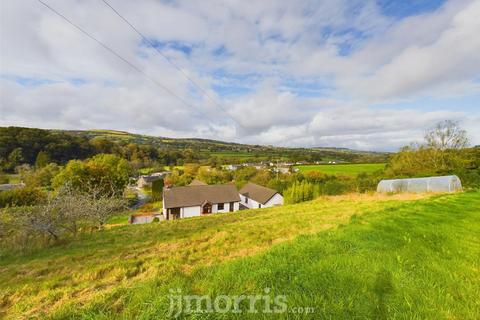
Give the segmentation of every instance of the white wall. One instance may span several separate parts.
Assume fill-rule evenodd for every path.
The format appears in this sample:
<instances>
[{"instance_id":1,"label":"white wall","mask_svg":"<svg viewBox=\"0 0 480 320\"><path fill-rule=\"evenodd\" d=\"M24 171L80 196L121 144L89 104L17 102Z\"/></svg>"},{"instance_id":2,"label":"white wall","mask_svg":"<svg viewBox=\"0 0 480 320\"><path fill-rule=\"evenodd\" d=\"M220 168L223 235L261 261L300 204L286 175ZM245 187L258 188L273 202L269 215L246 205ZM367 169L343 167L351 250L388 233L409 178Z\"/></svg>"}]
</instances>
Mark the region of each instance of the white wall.
<instances>
[{"instance_id":1,"label":"white wall","mask_svg":"<svg viewBox=\"0 0 480 320\"><path fill-rule=\"evenodd\" d=\"M225 204L224 202L224 206L223 210L218 210L218 204L213 204L212 211L212 213L226 213L230 212L230 202L226 202ZM239 202L234 202L234 206L233 211L238 211L239 209Z\"/></svg>"},{"instance_id":2,"label":"white wall","mask_svg":"<svg viewBox=\"0 0 480 320\"><path fill-rule=\"evenodd\" d=\"M194 206L192 207L185 207L181 208L181 210L180 214L181 218L185 218L199 216L201 215L201 207L199 206Z\"/></svg>"},{"instance_id":3,"label":"white wall","mask_svg":"<svg viewBox=\"0 0 480 320\"><path fill-rule=\"evenodd\" d=\"M283 196L277 193L270 199L264 204L262 204L250 198L248 198L248 204L246 201L246 197L245 196L240 194L241 201L242 205L243 205L251 209L265 208L284 204Z\"/></svg>"},{"instance_id":4,"label":"white wall","mask_svg":"<svg viewBox=\"0 0 480 320\"><path fill-rule=\"evenodd\" d=\"M263 206L261 207L271 207L275 206L282 205L284 204L284 200L283 196L277 193Z\"/></svg>"},{"instance_id":5,"label":"white wall","mask_svg":"<svg viewBox=\"0 0 480 320\"><path fill-rule=\"evenodd\" d=\"M185 218L201 216L202 209L201 206L193 206L191 207L182 207L180 210L180 216L181 218ZM213 204L212 209L212 213L225 213L229 212L230 204L229 202L224 204L224 209L222 210L218 210L218 204ZM234 202L234 206L233 211L238 211L239 209L239 202ZM164 205L163 210L164 216L166 217L167 210Z\"/></svg>"},{"instance_id":6,"label":"white wall","mask_svg":"<svg viewBox=\"0 0 480 320\"><path fill-rule=\"evenodd\" d=\"M133 224L139 224L152 223L155 218L159 218L160 221L164 220L164 218L163 216L159 214L154 214L156 215L140 216L133 216L130 218L130 222Z\"/></svg>"},{"instance_id":7,"label":"white wall","mask_svg":"<svg viewBox=\"0 0 480 320\"><path fill-rule=\"evenodd\" d=\"M151 223L153 221L154 217L152 216L139 216L135 217L132 217L132 224L140 224Z\"/></svg>"},{"instance_id":8,"label":"white wall","mask_svg":"<svg viewBox=\"0 0 480 320\"><path fill-rule=\"evenodd\" d=\"M261 205L261 207L264 207L260 203L250 198L248 198L248 202L247 204L247 200L246 202L247 197L240 195L241 201L242 204L247 207L251 209L255 209L259 208L259 205Z\"/></svg>"}]
</instances>

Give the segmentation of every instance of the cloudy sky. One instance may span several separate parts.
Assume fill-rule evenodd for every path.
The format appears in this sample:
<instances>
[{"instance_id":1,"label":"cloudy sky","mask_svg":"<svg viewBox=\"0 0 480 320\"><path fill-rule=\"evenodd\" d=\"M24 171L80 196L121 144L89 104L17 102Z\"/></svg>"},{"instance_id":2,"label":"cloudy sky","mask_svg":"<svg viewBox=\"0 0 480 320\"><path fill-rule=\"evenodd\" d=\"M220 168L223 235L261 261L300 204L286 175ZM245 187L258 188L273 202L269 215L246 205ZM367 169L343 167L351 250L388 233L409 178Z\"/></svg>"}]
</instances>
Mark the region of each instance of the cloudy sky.
<instances>
[{"instance_id":1,"label":"cloudy sky","mask_svg":"<svg viewBox=\"0 0 480 320\"><path fill-rule=\"evenodd\" d=\"M36 0L1 1L0 52L0 126L20 126L73 129L115 129L160 136L213 138L230 141L288 146L331 146L375 150L392 150L421 138L426 128L443 119L459 120L469 134L472 144L480 144L480 0L380 0L256 1L234 0L179 1L173 0L107 1L149 39L143 39L100 0L42 0L112 49L135 66L136 70L70 25ZM187 77L201 87L200 91Z\"/></svg>"}]
</instances>

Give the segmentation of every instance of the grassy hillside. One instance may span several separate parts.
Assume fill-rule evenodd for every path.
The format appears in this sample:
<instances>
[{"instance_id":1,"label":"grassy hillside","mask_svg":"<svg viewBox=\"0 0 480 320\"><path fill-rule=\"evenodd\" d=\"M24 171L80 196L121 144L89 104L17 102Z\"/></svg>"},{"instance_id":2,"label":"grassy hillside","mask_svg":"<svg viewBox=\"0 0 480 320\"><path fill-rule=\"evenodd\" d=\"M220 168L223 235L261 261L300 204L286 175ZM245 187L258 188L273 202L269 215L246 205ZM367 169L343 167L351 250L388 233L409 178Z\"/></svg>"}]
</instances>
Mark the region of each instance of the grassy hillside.
<instances>
[{"instance_id":1,"label":"grassy hillside","mask_svg":"<svg viewBox=\"0 0 480 320\"><path fill-rule=\"evenodd\" d=\"M146 161L151 160L155 161L160 160L165 164L182 164L186 161L190 162L209 161L213 162L272 161L280 161L287 160L292 162L303 161L309 162L334 160L351 163L376 163L388 161L389 155L385 153L356 151L354 150L330 148L288 148L271 146L253 145L194 138L174 138L158 137L111 130L52 130L16 127L0 127L0 169L6 172L13 173L16 166L23 163L34 164L38 155L42 150L54 162L62 164L72 159L84 159L98 153L114 153L123 157Z\"/></svg>"},{"instance_id":2,"label":"grassy hillside","mask_svg":"<svg viewBox=\"0 0 480 320\"><path fill-rule=\"evenodd\" d=\"M360 173L371 173L385 168L385 163L368 163L366 164L335 164L313 165L299 165L294 167L298 168L302 172L315 171L319 171L326 174L337 175L357 176Z\"/></svg>"},{"instance_id":3,"label":"grassy hillside","mask_svg":"<svg viewBox=\"0 0 480 320\"><path fill-rule=\"evenodd\" d=\"M380 152L358 151L345 148L289 148L258 145L252 145L220 141L216 140L193 138L175 138L157 137L130 133L122 131L108 130L76 130L72 131L64 130L57 130L55 131L71 133L75 135L89 138L102 137L118 142L131 142L149 145L168 150L172 150L191 149L199 152L206 157L213 156L220 158L233 159L231 158L249 159L257 161L271 159L283 160L303 154L310 154L314 156L320 156L325 160L341 160L349 162L356 162L366 160L369 162L377 162L384 161L388 158L388 154ZM305 158L301 156L300 159Z\"/></svg>"},{"instance_id":4,"label":"grassy hillside","mask_svg":"<svg viewBox=\"0 0 480 320\"><path fill-rule=\"evenodd\" d=\"M479 318L480 272L480 192L419 198L415 196L348 196L325 198L303 204L146 225L124 226L89 235L70 243L46 249L26 257L3 257L0 263L0 315L14 318L36 316L60 319L71 318L165 318L168 311L168 289L181 289L183 293L216 295L223 294L264 294L264 288L271 288L271 294L286 294L290 313L278 314L271 318L335 318L468 319ZM205 314L194 319L234 318L266 318L261 314ZM292 307L314 306L315 314L292 314Z\"/></svg>"}]
</instances>

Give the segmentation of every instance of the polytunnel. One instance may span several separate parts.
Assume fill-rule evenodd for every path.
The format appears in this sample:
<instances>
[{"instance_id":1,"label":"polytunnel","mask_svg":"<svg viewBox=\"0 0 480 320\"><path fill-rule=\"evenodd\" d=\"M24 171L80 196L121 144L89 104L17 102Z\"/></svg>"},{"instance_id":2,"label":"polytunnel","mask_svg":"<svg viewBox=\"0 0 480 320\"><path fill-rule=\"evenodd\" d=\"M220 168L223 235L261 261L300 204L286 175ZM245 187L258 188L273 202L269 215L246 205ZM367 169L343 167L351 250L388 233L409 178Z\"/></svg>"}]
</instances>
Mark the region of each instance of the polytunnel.
<instances>
[{"instance_id":1,"label":"polytunnel","mask_svg":"<svg viewBox=\"0 0 480 320\"><path fill-rule=\"evenodd\" d=\"M461 191L462 187L460 179L455 175L451 175L449 176L440 176L419 178L401 179L381 180L377 187L377 192L385 193L392 192L396 193L401 192L410 192L414 193L431 192L450 192Z\"/></svg>"}]
</instances>

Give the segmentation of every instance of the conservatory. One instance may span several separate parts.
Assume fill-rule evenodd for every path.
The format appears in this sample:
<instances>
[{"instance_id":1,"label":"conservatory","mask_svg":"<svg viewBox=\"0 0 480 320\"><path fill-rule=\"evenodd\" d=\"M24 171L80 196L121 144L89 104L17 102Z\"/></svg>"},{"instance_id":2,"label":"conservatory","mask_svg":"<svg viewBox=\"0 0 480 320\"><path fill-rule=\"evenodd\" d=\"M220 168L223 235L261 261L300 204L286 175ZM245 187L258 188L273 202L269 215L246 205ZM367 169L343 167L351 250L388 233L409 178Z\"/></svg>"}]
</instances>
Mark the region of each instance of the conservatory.
<instances>
[{"instance_id":1,"label":"conservatory","mask_svg":"<svg viewBox=\"0 0 480 320\"><path fill-rule=\"evenodd\" d=\"M460 179L455 174L450 176L441 176L420 178L400 179L384 180L380 181L377 187L377 192L385 193L392 192L396 193L401 192L411 192L415 193L428 192L452 192L461 191L462 187Z\"/></svg>"}]
</instances>

